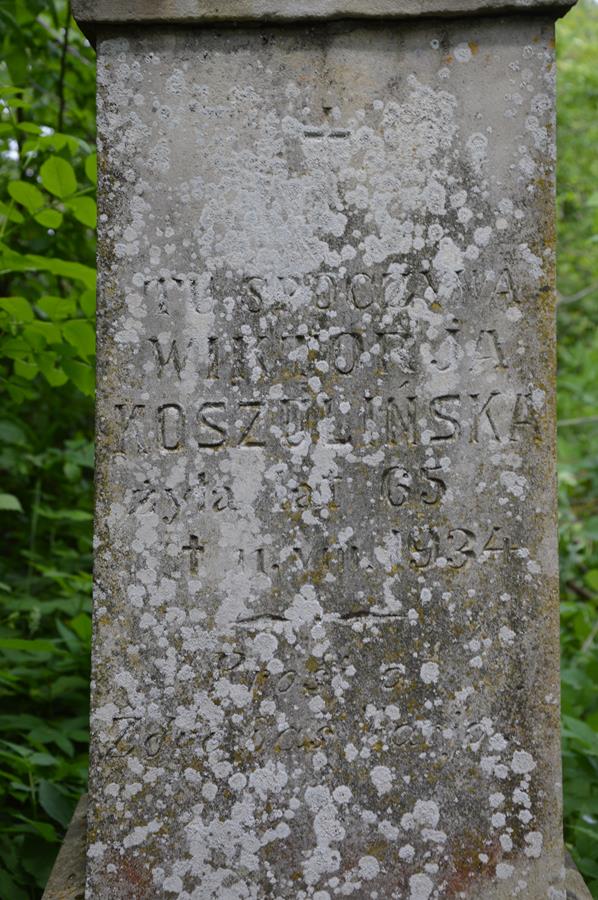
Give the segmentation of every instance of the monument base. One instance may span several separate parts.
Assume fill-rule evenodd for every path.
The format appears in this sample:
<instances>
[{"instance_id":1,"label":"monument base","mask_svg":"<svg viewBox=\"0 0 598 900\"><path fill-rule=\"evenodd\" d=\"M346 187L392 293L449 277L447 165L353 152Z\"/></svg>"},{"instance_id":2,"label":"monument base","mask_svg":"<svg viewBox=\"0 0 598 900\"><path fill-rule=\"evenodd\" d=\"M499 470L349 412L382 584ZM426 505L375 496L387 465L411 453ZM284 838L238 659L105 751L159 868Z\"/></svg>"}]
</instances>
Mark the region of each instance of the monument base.
<instances>
[{"instance_id":1,"label":"monument base","mask_svg":"<svg viewBox=\"0 0 598 900\"><path fill-rule=\"evenodd\" d=\"M79 801L41 900L84 900L85 892L85 863L87 795L83 794ZM593 900L591 895L571 856L567 852L565 860L567 900Z\"/></svg>"},{"instance_id":2,"label":"monument base","mask_svg":"<svg viewBox=\"0 0 598 900\"><path fill-rule=\"evenodd\" d=\"M45 889L42 900L84 900L85 892L85 872L87 817L87 793L80 798Z\"/></svg>"}]
</instances>

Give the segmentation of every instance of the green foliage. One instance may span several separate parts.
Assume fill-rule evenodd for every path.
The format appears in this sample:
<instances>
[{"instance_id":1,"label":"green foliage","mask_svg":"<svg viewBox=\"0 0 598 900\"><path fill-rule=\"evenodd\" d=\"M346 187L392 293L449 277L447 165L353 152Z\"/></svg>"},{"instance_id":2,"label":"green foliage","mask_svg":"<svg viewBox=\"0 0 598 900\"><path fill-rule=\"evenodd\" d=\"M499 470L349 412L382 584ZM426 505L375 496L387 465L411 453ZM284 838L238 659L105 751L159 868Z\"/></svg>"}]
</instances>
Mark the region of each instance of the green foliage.
<instances>
[{"instance_id":1,"label":"green foliage","mask_svg":"<svg viewBox=\"0 0 598 900\"><path fill-rule=\"evenodd\" d=\"M18 0L0 7L0 161L0 465L3 475L0 497L0 523L4 551L0 560L0 897L5 900L39 897L76 802L86 783L90 627L91 518L93 475L92 416L94 373L95 246L94 55L74 26L65 2Z\"/></svg>"},{"instance_id":2,"label":"green foliage","mask_svg":"<svg viewBox=\"0 0 598 900\"><path fill-rule=\"evenodd\" d=\"M76 28L65 28L69 11L65 4L20 0L4 11L3 67L0 71L0 135L3 166L0 175L0 351L5 388L16 403L36 400L39 374L53 388L71 383L89 396L93 395L92 340L93 293L95 286L93 230L95 225L94 76L93 55Z\"/></svg>"},{"instance_id":3,"label":"green foliage","mask_svg":"<svg viewBox=\"0 0 598 900\"><path fill-rule=\"evenodd\" d=\"M0 524L4 538L0 578L0 898L22 900L39 896L86 775L92 484L92 415L95 293L94 250L96 159L94 148L94 65L92 52L74 25L64 0L10 0L0 6L0 374L0 466L4 474L0 495ZM560 468L565 818L567 842L598 899L598 457L593 450L598 437L598 400L594 382L598 364L598 135L598 5L585 0L559 26L559 264Z\"/></svg>"},{"instance_id":4,"label":"green foliage","mask_svg":"<svg viewBox=\"0 0 598 900\"><path fill-rule=\"evenodd\" d=\"M594 896L598 898L598 458L595 451L598 439L598 393L595 386L598 361L598 159L595 150L598 140L598 4L585 0L559 24L559 188L558 192L559 232L559 360L560 542L562 594L562 669L563 747L566 841Z\"/></svg>"}]
</instances>

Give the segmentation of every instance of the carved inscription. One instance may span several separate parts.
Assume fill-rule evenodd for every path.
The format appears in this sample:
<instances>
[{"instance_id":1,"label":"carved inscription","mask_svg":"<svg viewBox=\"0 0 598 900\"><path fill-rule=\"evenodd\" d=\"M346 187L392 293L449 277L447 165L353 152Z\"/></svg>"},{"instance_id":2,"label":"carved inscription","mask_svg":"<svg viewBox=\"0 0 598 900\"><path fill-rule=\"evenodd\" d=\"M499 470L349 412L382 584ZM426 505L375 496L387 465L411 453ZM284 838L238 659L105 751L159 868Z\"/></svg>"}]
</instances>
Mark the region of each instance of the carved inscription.
<instances>
[{"instance_id":1,"label":"carved inscription","mask_svg":"<svg viewBox=\"0 0 598 900\"><path fill-rule=\"evenodd\" d=\"M226 337L211 335L206 340L190 337L182 345L171 333L147 338L153 352L150 358L159 378L182 381L186 372L201 376L208 382L220 380L232 385L247 383L259 384L278 377L303 381L313 376L329 372L348 377L361 371L383 376L395 373L415 374L422 344L430 371L441 373L454 370L467 353L468 370L476 374L508 370L510 365L503 339L497 329L480 329L464 336L458 322L452 321L426 342L419 339L417 328L408 322L389 325L374 322L365 327L355 324L344 327L336 325L317 330L278 330Z\"/></svg>"},{"instance_id":2,"label":"carved inscription","mask_svg":"<svg viewBox=\"0 0 598 900\"><path fill-rule=\"evenodd\" d=\"M385 266L321 271L307 276L250 274L230 285L223 273L160 274L144 280L144 296L163 326L140 345L148 367L157 377L159 396L115 403L116 453L140 460L182 461L186 474L173 485L148 477L127 494L128 514L141 518L149 514L177 536L165 538L179 562L176 579L203 585L211 582L209 559L217 559L217 569L258 587L261 597L233 619L237 628L265 627L289 622L288 601L304 585L317 585L326 615L337 614L339 623L403 621L396 584L381 597L383 578L413 579L427 572L459 572L505 564L522 573L526 567L513 524L498 517L480 524L457 516L447 521L444 512L464 490L454 485L453 466L463 452L481 466L492 453L514 454L542 436L543 394L531 385L514 384L520 299L510 267L462 269L442 277L426 259L413 262L389 259ZM210 522L231 522L245 511L230 473L229 453L251 472L266 456L281 474L271 480L266 502L271 513L287 516L291 526L287 540L243 543L227 536L221 549L215 545ZM314 480L302 462L317 449L333 455L332 470ZM489 304L496 313L491 321L473 320L468 311L472 302ZM352 512L354 497L373 517L357 528ZM342 136L327 128L305 131L308 140L328 140ZM193 327L182 332L176 320L188 310ZM488 487L482 480L465 488L472 496ZM373 521L379 521L383 535L367 539ZM524 490L514 472L507 479L514 492ZM213 310L230 310L220 324ZM352 593L335 597L333 584Z\"/></svg>"},{"instance_id":3,"label":"carved inscription","mask_svg":"<svg viewBox=\"0 0 598 900\"><path fill-rule=\"evenodd\" d=\"M215 450L226 447L261 448L274 436L283 445L292 446L302 441L305 433L318 433L324 442L330 444L352 443L356 448L405 445L450 444L462 439L471 444L507 444L520 442L524 436L539 435L539 416L531 394L496 391L442 394L427 400L415 395L410 384L406 381L396 395L386 397L367 393L356 400L338 400L334 397L321 396L315 401L308 396L232 401L223 396L213 400L200 400L189 406L174 402L156 405L120 403L114 405L120 426L118 444L119 451L145 453L154 448L172 452L194 447L204 450Z\"/></svg>"},{"instance_id":4,"label":"carved inscription","mask_svg":"<svg viewBox=\"0 0 598 900\"><path fill-rule=\"evenodd\" d=\"M314 310L368 310L373 307L393 310L410 308L418 301L430 305L450 297L461 301L464 297L498 302L504 307L521 301L508 265L498 271L486 272L476 269L456 269L449 279L441 279L428 262L409 262L390 258L384 267L351 272L323 271L306 276L292 275L273 275L266 278L258 273L245 275L239 288L208 273L162 273L143 280L143 291L150 308L165 316L170 315L174 309L186 304L199 313L208 311L218 300L228 295L251 313L292 311L301 298L305 313ZM347 135L341 128L326 132L314 129L305 135L313 139L341 138Z\"/></svg>"},{"instance_id":5,"label":"carved inscription","mask_svg":"<svg viewBox=\"0 0 598 900\"><path fill-rule=\"evenodd\" d=\"M266 546L248 550L242 547L229 547L228 551L230 562L249 574L268 576L273 586L279 585L282 578L295 577L304 582L317 573L328 572L340 578L349 579L364 576L367 584L367 575L377 569L393 573L402 568L417 570L433 567L459 570L471 563L486 563L493 560L527 559L518 556L519 548L513 538L503 527L498 525L481 528L465 526L429 525L401 528L399 521L390 531L391 544L388 552L382 562L377 557L374 544L353 540L346 544L322 543L290 547L282 553ZM188 570L195 576L201 569L201 557L205 549L205 541L192 534L188 542L181 548L188 561Z\"/></svg>"},{"instance_id":6,"label":"carved inscription","mask_svg":"<svg viewBox=\"0 0 598 900\"><path fill-rule=\"evenodd\" d=\"M382 495L391 507L398 508L404 505L410 497L417 496L428 506L436 505L440 500L446 491L446 484L441 467L437 465L420 467L420 471L414 474L398 464L390 466L384 470L381 481Z\"/></svg>"},{"instance_id":7,"label":"carved inscription","mask_svg":"<svg viewBox=\"0 0 598 900\"><path fill-rule=\"evenodd\" d=\"M144 480L142 485L129 490L127 510L131 514L144 515L148 513L157 513L164 524L172 524L184 510L192 514L206 510L216 513L236 509L232 487L218 478L209 478L207 472L203 471L190 478L184 486L169 487L156 481Z\"/></svg>"},{"instance_id":8,"label":"carved inscription","mask_svg":"<svg viewBox=\"0 0 598 900\"><path fill-rule=\"evenodd\" d=\"M252 25L255 3L238 27L134 28L118 22L98 40L98 118L102 205L99 228L98 454L91 777L87 879L88 900L140 897L410 900L562 897L562 817L558 802L558 679L553 404L553 25L547 0L511 1L512 14L433 17L380 18L383 2L358 4L357 19L314 28L307 6L284 1ZM299 23L283 28L277 9L288 4ZM185 3L196 19L207 4Z\"/></svg>"}]
</instances>

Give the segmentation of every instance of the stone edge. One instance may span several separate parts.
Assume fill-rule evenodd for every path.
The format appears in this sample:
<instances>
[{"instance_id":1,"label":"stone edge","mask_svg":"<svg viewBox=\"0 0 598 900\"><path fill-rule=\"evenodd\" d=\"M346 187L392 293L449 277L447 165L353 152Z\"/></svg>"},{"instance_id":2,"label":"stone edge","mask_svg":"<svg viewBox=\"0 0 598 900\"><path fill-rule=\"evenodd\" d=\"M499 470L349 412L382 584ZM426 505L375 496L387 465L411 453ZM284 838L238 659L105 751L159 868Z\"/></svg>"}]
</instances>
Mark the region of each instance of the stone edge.
<instances>
[{"instance_id":1,"label":"stone edge","mask_svg":"<svg viewBox=\"0 0 598 900\"><path fill-rule=\"evenodd\" d=\"M574 861L570 854L566 852L565 864L566 870L566 890L567 900L592 900L592 896L583 878L578 870Z\"/></svg>"},{"instance_id":2,"label":"stone edge","mask_svg":"<svg viewBox=\"0 0 598 900\"><path fill-rule=\"evenodd\" d=\"M83 900L85 891L87 794L80 798L41 900ZM592 900L591 895L571 856L567 852L565 861L566 875L566 892L567 900Z\"/></svg>"},{"instance_id":3,"label":"stone edge","mask_svg":"<svg viewBox=\"0 0 598 900\"><path fill-rule=\"evenodd\" d=\"M301 21L315 22L338 19L410 19L420 17L454 17L474 15L493 15L505 13L542 13L556 17L565 13L578 0L126 0L72 0L73 15L84 33L91 39L99 28L116 25L209 25L227 22L244 23L285 23Z\"/></svg>"},{"instance_id":4,"label":"stone edge","mask_svg":"<svg viewBox=\"0 0 598 900\"><path fill-rule=\"evenodd\" d=\"M83 794L79 800L41 900L83 900L85 891L86 845L87 821L87 794Z\"/></svg>"}]
</instances>

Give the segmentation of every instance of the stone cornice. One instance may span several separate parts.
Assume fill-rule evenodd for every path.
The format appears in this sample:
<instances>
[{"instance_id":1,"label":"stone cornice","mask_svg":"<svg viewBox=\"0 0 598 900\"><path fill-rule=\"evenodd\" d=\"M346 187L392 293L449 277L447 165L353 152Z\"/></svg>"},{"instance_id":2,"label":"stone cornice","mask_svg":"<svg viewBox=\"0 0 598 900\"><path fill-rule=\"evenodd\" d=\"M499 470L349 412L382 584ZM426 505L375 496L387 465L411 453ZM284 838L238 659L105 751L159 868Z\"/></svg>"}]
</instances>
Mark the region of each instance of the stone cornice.
<instances>
[{"instance_id":1,"label":"stone cornice","mask_svg":"<svg viewBox=\"0 0 598 900\"><path fill-rule=\"evenodd\" d=\"M199 25L229 22L248 23L285 23L305 20L314 22L338 19L413 19L419 17L456 17L521 13L560 16L573 6L576 0L72 0L73 14L84 32L92 36L99 27L114 25Z\"/></svg>"}]
</instances>

